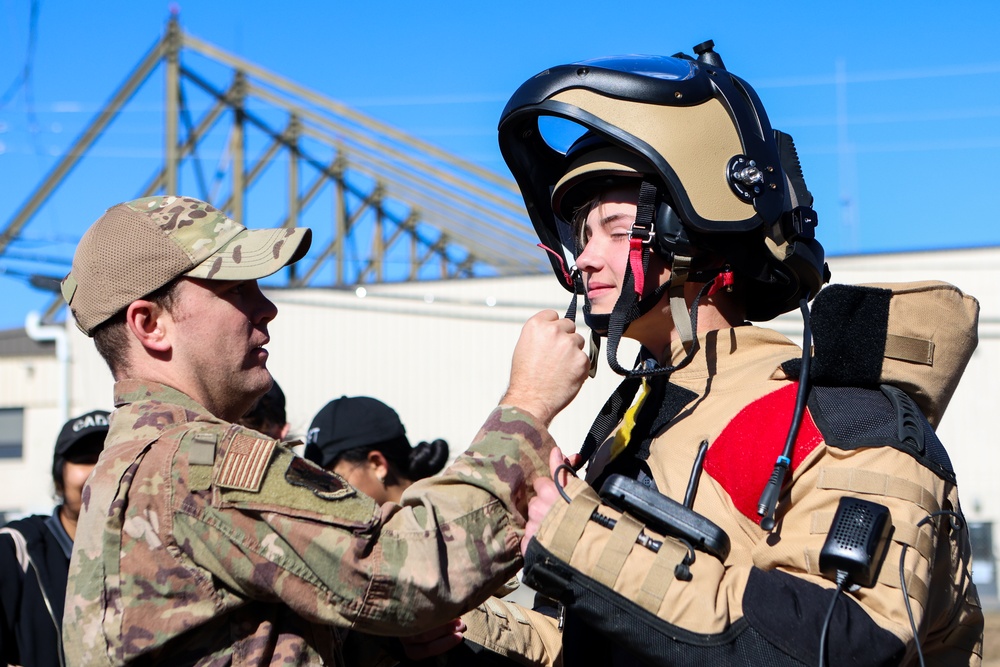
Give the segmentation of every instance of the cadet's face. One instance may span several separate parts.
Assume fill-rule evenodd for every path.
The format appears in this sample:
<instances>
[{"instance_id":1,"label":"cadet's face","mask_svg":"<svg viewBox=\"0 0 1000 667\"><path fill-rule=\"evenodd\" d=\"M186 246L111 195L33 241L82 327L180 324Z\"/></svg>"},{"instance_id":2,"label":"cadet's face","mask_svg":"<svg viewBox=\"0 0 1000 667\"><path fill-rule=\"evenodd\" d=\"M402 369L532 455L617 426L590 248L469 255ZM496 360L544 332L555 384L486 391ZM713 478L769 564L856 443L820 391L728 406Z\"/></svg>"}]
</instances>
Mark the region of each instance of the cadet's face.
<instances>
[{"instance_id":1,"label":"cadet's face","mask_svg":"<svg viewBox=\"0 0 1000 667\"><path fill-rule=\"evenodd\" d=\"M576 265L582 272L593 314L610 314L621 292L629 253L629 234L636 216L638 193L637 188L617 188L604 192L599 203L590 210L583 224L582 237L585 244L582 252L576 259ZM648 294L669 278L669 271L655 253L651 258L644 292Z\"/></svg>"},{"instance_id":2,"label":"cadet's face","mask_svg":"<svg viewBox=\"0 0 1000 667\"><path fill-rule=\"evenodd\" d=\"M351 486L374 499L380 505L390 501L397 502L400 494L392 495L383 483L379 480L377 467L369 461L359 462L347 461L342 459L333 466L332 471L344 478Z\"/></svg>"},{"instance_id":3,"label":"cadet's face","mask_svg":"<svg viewBox=\"0 0 1000 667\"><path fill-rule=\"evenodd\" d=\"M82 504L82 491L85 483L96 464L97 458L96 454L90 459L77 458L75 462L67 460L63 466L61 491L63 498L64 511L75 520L79 515Z\"/></svg>"},{"instance_id":4,"label":"cadet's face","mask_svg":"<svg viewBox=\"0 0 1000 667\"><path fill-rule=\"evenodd\" d=\"M582 232L584 247L582 253L576 258L576 265L582 271L588 299L594 314L610 314L621 291L629 249L629 233L636 216L636 197L634 193L614 189L606 195L587 215Z\"/></svg>"},{"instance_id":5,"label":"cadet's face","mask_svg":"<svg viewBox=\"0 0 1000 667\"><path fill-rule=\"evenodd\" d=\"M243 415L258 397L264 394L273 382L266 366L268 352L263 346L269 342L267 324L277 315L277 307L262 294L256 281L216 281L186 278L180 281L170 316L174 320L171 361L178 362L184 390L219 417L233 421Z\"/></svg>"}]
</instances>

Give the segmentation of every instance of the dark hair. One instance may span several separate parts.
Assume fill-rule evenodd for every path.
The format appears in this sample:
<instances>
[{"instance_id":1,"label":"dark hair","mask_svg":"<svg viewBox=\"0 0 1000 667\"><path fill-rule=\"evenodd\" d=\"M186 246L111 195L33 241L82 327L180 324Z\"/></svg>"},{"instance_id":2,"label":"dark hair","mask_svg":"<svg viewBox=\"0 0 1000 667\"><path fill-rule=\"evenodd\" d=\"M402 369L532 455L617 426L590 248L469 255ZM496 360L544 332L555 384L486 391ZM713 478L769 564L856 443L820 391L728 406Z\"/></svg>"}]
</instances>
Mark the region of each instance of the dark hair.
<instances>
[{"instance_id":1,"label":"dark hair","mask_svg":"<svg viewBox=\"0 0 1000 667\"><path fill-rule=\"evenodd\" d=\"M388 462L393 473L412 482L428 477L442 470L449 456L449 445L444 439L436 439L429 443L423 441L411 448L406 443L405 437L393 441L345 450L331 465L343 460L353 463L359 463L366 460L371 451L380 451Z\"/></svg>"},{"instance_id":2,"label":"dark hair","mask_svg":"<svg viewBox=\"0 0 1000 667\"><path fill-rule=\"evenodd\" d=\"M271 387L239 421L241 425L265 434L271 434L271 430L284 428L287 422L285 395L275 380Z\"/></svg>"},{"instance_id":3,"label":"dark hair","mask_svg":"<svg viewBox=\"0 0 1000 667\"><path fill-rule=\"evenodd\" d=\"M92 335L97 350L108 366L113 376L117 381L128 369L128 362L125 354L129 344L129 333L126 321L127 307L93 329ZM179 279L175 279L142 298L156 304L165 310L171 311L174 305Z\"/></svg>"}]
</instances>

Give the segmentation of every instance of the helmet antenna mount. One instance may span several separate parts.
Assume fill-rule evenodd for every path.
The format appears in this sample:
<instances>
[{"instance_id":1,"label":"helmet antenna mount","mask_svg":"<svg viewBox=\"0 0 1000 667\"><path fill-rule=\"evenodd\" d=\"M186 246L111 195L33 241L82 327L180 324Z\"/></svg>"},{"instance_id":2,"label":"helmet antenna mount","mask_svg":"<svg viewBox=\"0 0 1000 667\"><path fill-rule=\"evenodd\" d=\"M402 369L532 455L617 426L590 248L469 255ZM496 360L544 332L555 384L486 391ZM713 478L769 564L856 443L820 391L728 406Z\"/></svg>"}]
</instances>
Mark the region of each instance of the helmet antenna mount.
<instances>
[{"instance_id":1,"label":"helmet antenna mount","mask_svg":"<svg viewBox=\"0 0 1000 667\"><path fill-rule=\"evenodd\" d=\"M694 45L693 50L698 57L697 60L702 63L721 69L726 69L722 59L714 50L714 40L707 40L695 46Z\"/></svg>"}]
</instances>

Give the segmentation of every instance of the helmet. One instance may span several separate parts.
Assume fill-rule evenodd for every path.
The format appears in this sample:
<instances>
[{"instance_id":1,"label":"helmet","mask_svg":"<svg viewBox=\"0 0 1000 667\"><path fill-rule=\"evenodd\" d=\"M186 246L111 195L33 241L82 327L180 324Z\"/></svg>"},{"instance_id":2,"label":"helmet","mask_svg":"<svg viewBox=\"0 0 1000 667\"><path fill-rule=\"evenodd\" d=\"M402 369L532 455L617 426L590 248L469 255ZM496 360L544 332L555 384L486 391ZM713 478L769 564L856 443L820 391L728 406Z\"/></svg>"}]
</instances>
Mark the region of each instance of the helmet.
<instances>
[{"instance_id":1,"label":"helmet","mask_svg":"<svg viewBox=\"0 0 1000 667\"><path fill-rule=\"evenodd\" d=\"M603 58L549 68L524 83L509 100L499 122L499 148L522 193L530 218L543 246L562 255L549 257L557 276L563 276L562 262L578 252L569 224L573 208L593 189L594 181L623 178L643 179L657 188L649 247L670 261L707 252L724 259L743 286L748 319L765 321L794 308L802 296L815 295L829 276L822 247L814 236L816 221L790 136L773 131L756 92L744 81L728 72L708 41L695 48L698 60L679 54L673 57L636 55ZM575 127L576 135L563 143L552 118ZM566 289L577 289L571 279Z\"/></svg>"}]
</instances>

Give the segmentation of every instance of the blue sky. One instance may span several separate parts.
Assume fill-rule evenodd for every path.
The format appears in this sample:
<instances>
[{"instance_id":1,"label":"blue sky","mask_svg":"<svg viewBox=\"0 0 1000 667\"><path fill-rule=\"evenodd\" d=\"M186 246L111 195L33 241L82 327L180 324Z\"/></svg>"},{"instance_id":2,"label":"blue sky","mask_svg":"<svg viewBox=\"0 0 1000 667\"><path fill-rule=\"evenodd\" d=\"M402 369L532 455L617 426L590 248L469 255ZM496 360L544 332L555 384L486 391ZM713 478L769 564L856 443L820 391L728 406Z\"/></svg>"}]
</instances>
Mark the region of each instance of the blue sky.
<instances>
[{"instance_id":1,"label":"blue sky","mask_svg":"<svg viewBox=\"0 0 1000 667\"><path fill-rule=\"evenodd\" d=\"M617 11L607 1L470 3L466 2L197 2L0 0L0 226L5 227L13 214L161 34L171 7L178 7L183 30L497 173L508 174L496 147L496 122L507 99L521 82L546 67L609 54L690 52L692 45L712 38L729 69L755 85L775 126L793 134L820 219L819 235L830 255L1000 244L997 208L992 199L1000 137L1000 3L875 3L850 0L836 3L716 3L637 2ZM134 197L160 159L162 102L154 95L141 99L57 193L0 260L0 290L6 297L0 328L22 327L27 311L46 307L49 296L26 285L25 273L65 274L75 240L107 206ZM28 86L13 85L29 61ZM32 6L36 8L33 49L29 49Z\"/></svg>"}]
</instances>

